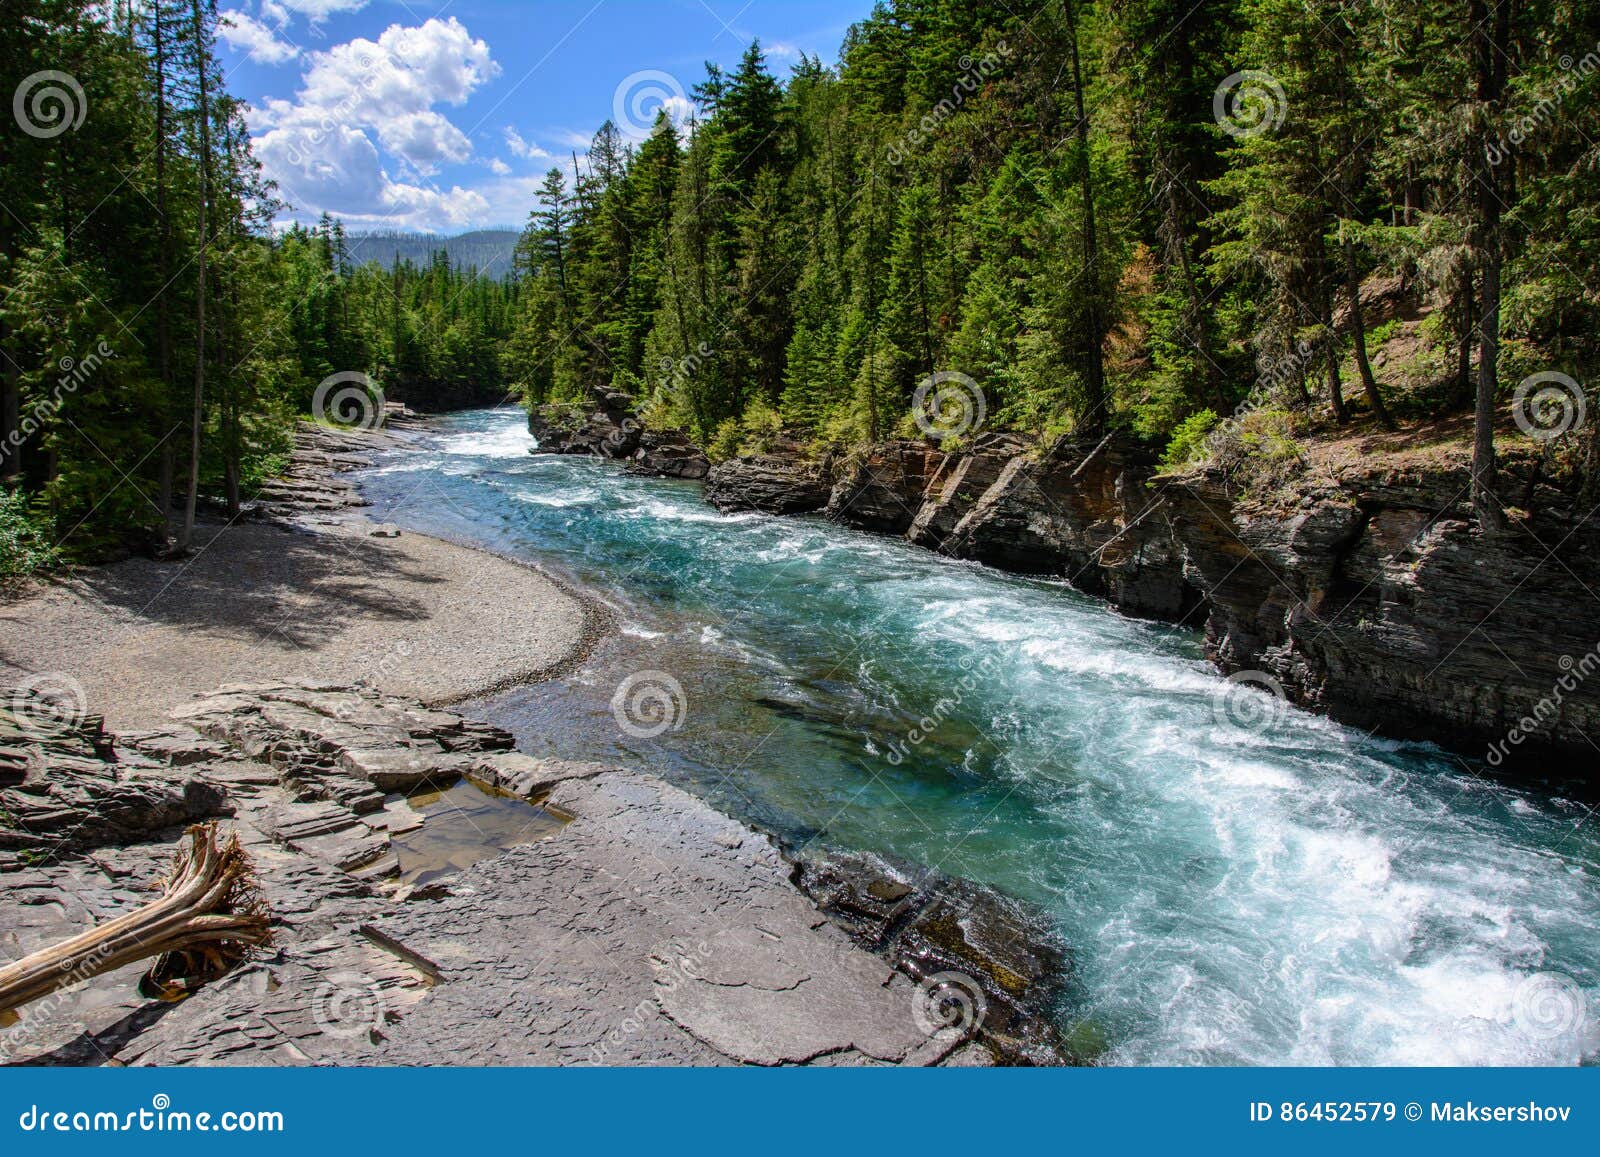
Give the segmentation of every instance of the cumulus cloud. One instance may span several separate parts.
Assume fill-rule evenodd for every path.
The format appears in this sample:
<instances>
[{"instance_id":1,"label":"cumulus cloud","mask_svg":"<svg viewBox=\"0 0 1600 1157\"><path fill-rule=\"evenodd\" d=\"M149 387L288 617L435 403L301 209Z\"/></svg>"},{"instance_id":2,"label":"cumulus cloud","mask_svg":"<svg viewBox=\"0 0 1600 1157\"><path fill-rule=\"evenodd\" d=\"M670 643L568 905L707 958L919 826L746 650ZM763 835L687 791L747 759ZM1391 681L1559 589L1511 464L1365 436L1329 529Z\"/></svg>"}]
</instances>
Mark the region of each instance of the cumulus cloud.
<instances>
[{"instance_id":1,"label":"cumulus cloud","mask_svg":"<svg viewBox=\"0 0 1600 1157\"><path fill-rule=\"evenodd\" d=\"M307 127L331 123L373 130L383 148L410 163L419 175L431 175L441 163L465 161L472 153L467 136L433 107L438 104L461 105L478 86L500 73L484 40L474 40L465 27L453 18L443 21L434 18L417 27L389 26L375 42L362 37L312 55L295 101L267 100L260 120L276 132L306 131Z\"/></svg>"},{"instance_id":2,"label":"cumulus cloud","mask_svg":"<svg viewBox=\"0 0 1600 1157\"><path fill-rule=\"evenodd\" d=\"M464 26L452 18L410 27L391 25L374 41L362 37L310 55L294 100L268 99L252 116L255 150L269 176L277 180L284 195L300 209L332 211L349 217L434 228L466 224L488 206L481 194L455 186L448 192L426 186L425 180L443 165L470 160L473 148L465 134L434 106L459 104L500 71L483 40L474 40ZM396 180L383 157L396 159L404 173ZM281 0L300 12L309 0Z\"/></svg>"},{"instance_id":3,"label":"cumulus cloud","mask_svg":"<svg viewBox=\"0 0 1600 1157\"><path fill-rule=\"evenodd\" d=\"M279 64L298 57L301 51L294 45L278 37L271 29L242 10L224 10L220 15L217 35L234 50L248 53L251 57L263 64Z\"/></svg>"},{"instance_id":4,"label":"cumulus cloud","mask_svg":"<svg viewBox=\"0 0 1600 1157\"><path fill-rule=\"evenodd\" d=\"M499 158L491 158L488 162L488 168L497 175L503 176L511 173L511 167L504 161Z\"/></svg>"}]
</instances>

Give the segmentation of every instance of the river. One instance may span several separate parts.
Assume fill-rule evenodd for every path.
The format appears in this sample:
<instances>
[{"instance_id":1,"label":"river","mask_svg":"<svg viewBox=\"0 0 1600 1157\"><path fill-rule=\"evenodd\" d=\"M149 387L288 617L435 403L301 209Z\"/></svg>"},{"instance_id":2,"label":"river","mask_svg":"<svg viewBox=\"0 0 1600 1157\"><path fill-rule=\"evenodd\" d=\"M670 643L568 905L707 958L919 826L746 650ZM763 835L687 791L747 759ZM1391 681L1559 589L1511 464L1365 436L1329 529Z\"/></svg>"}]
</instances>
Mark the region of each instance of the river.
<instances>
[{"instance_id":1,"label":"river","mask_svg":"<svg viewBox=\"0 0 1600 1157\"><path fill-rule=\"evenodd\" d=\"M1589 804L1498 785L1431 746L1374 738L1222 679L1202 658L1198 632L1129 619L1057 582L1008 575L816 520L720 514L700 501L699 484L635 477L602 460L532 455L522 412L504 409L461 413L358 479L378 518L536 562L581 583L615 608L621 632L571 675L474 705L535 752L644 765L793 843L874 851L982 882L1043 909L1071 954L1074 995L1059 1012L1064 1030L1091 1030L1111 1064L1574 1064L1600 1055L1600 823ZM621 726L611 701L629 681Z\"/></svg>"}]
</instances>

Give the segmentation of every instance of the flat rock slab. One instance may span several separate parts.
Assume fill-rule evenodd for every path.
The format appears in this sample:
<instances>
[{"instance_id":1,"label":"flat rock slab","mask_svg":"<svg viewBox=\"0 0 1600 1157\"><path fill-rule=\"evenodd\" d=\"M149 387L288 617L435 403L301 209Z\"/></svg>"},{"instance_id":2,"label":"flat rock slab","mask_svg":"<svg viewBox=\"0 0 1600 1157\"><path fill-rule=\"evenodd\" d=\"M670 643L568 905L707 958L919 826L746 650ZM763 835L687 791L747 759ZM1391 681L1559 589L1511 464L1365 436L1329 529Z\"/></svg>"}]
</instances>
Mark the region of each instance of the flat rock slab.
<instances>
[{"instance_id":1,"label":"flat rock slab","mask_svg":"<svg viewBox=\"0 0 1600 1157\"><path fill-rule=\"evenodd\" d=\"M273 915L273 947L176 1004L144 998L136 987L142 964L80 984L24 1008L21 1023L0 1027L0 1061L53 1064L921 1064L982 1062L963 1032L936 1031L923 1015L924 989L830 921L791 881L792 869L770 839L645 773L510 752L508 733L369 689L301 681L228 685L175 713L200 730L173 724L118 747L94 727L59 729L49 759L31 758L27 780L4 792L10 810L42 833L9 832L35 841L0 862L0 960L13 959L143 904L170 864L174 838L193 813L230 816ZM434 780L464 775L573 819L563 827L424 886L396 887L392 834L431 821L373 788L391 766L367 759L374 752L414 761ZM120 800L120 827L85 826L86 807ZM68 820L85 834L69 842L45 838ZM154 792L173 807L122 806Z\"/></svg>"},{"instance_id":2,"label":"flat rock slab","mask_svg":"<svg viewBox=\"0 0 1600 1157\"><path fill-rule=\"evenodd\" d=\"M931 1042L915 1016L917 986L835 928L789 883L787 866L770 840L652 776L616 771L558 783L548 802L577 817L559 836L477 864L452 884L452 895L435 903L408 906L377 922L378 927L439 963L447 980L391 1030L385 1060L426 1064L447 1052L465 1063L528 1064L858 1064L938 1061L960 1040Z\"/></svg>"}]
</instances>

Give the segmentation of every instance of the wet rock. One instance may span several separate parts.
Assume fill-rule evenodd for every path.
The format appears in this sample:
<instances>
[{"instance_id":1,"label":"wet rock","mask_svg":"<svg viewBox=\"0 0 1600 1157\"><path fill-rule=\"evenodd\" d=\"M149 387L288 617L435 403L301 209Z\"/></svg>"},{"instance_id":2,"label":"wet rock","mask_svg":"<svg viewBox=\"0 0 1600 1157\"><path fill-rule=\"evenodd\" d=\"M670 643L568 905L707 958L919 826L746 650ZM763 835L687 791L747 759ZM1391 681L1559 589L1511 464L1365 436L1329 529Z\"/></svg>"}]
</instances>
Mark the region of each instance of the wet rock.
<instances>
[{"instance_id":1,"label":"wet rock","mask_svg":"<svg viewBox=\"0 0 1600 1157\"><path fill-rule=\"evenodd\" d=\"M902 441L876 445L833 466L837 479L831 491L824 512L830 519L859 529L897 535L909 531L922 504L924 493L945 456L925 443Z\"/></svg>"},{"instance_id":2,"label":"wet rock","mask_svg":"<svg viewBox=\"0 0 1600 1157\"><path fill-rule=\"evenodd\" d=\"M969 881L859 853L819 852L794 861L793 880L835 924L922 985L932 1001L945 989L959 1005L951 1019L975 1019L975 1032L1003 1064L1060 1064L1073 1058L1054 1030L1055 1008L1063 998L1069 970L1066 955L1043 916L996 892Z\"/></svg>"},{"instance_id":3,"label":"wet rock","mask_svg":"<svg viewBox=\"0 0 1600 1157\"><path fill-rule=\"evenodd\" d=\"M639 444L628 469L641 474L689 479L704 479L712 466L705 453L691 441L686 432L680 430L644 431L640 434Z\"/></svg>"},{"instance_id":4,"label":"wet rock","mask_svg":"<svg viewBox=\"0 0 1600 1157\"><path fill-rule=\"evenodd\" d=\"M1038 459L1023 454L1008 460L991 486L956 525L943 545L943 550L1017 572L1060 575L1077 588L1104 597L1132 615L1181 620L1198 606L1201 596L1187 581L1162 494L1148 483L1155 466L1153 457L1122 437L1110 437L1096 443L1062 441Z\"/></svg>"},{"instance_id":5,"label":"wet rock","mask_svg":"<svg viewBox=\"0 0 1600 1157\"><path fill-rule=\"evenodd\" d=\"M706 479L705 498L718 509L727 512L755 511L774 514L805 514L821 510L828 504L832 489L821 463L804 457L798 442L782 439L766 453L730 459L712 467Z\"/></svg>"},{"instance_id":6,"label":"wet rock","mask_svg":"<svg viewBox=\"0 0 1600 1157\"><path fill-rule=\"evenodd\" d=\"M1587 679L1600 633L1600 604L1585 586L1600 551L1600 529L1554 503L1533 521L1485 533L1466 504L1467 480L1464 469L1390 478L1355 467L1335 478L1281 496L1268 505L1243 502L1218 476L1188 475L1169 491L1173 525L1190 581L1208 599L1207 654L1225 671L1259 670L1279 680L1289 698L1348 722L1412 738L1430 738L1503 766L1542 775L1562 770L1591 779L1592 739L1600 725L1600 680Z\"/></svg>"}]
</instances>

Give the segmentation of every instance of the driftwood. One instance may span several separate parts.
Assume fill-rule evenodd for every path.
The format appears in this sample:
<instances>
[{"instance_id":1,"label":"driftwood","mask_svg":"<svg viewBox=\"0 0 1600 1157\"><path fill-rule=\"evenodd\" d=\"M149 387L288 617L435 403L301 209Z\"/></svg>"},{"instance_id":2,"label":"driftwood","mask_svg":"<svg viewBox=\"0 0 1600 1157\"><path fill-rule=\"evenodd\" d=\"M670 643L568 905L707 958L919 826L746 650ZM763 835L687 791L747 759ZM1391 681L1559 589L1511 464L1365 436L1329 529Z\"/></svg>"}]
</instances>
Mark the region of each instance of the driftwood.
<instances>
[{"instance_id":1,"label":"driftwood","mask_svg":"<svg viewBox=\"0 0 1600 1157\"><path fill-rule=\"evenodd\" d=\"M189 827L186 844L180 847L161 899L0 968L0 1013L14 1009L57 990L146 958L157 957L154 976L216 974L270 940L269 913L256 891L250 861L235 835L219 846L215 822Z\"/></svg>"}]
</instances>

